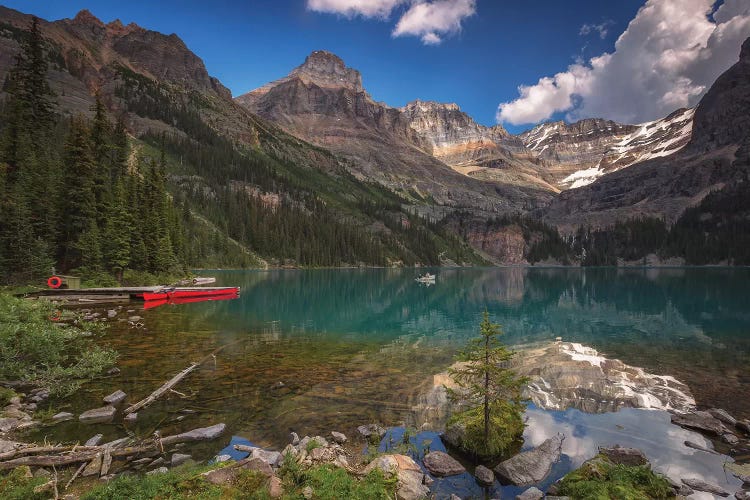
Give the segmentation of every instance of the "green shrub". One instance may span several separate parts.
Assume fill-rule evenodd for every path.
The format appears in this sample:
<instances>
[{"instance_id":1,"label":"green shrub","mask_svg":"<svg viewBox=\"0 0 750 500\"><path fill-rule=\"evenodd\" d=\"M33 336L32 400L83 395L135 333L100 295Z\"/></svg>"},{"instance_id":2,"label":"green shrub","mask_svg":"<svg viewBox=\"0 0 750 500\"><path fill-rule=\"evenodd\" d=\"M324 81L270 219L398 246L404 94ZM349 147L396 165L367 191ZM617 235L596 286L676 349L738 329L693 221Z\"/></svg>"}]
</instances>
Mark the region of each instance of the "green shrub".
<instances>
[{"instance_id":1,"label":"green shrub","mask_svg":"<svg viewBox=\"0 0 750 500\"><path fill-rule=\"evenodd\" d=\"M524 427L523 419L516 406L510 402L499 400L490 404L490 418L489 435L485 438L484 429L484 412L482 406L453 414L446 425L447 429L457 426L464 430L460 433L460 441L454 444L463 452L483 460L488 460L508 456L519 450L523 442L522 438Z\"/></svg>"},{"instance_id":2,"label":"green shrub","mask_svg":"<svg viewBox=\"0 0 750 500\"><path fill-rule=\"evenodd\" d=\"M80 498L84 500L116 500L149 499L157 498L162 499L221 499L224 489L220 486L210 483L199 475L209 468L180 468L161 474L120 476L106 484L97 486L86 493Z\"/></svg>"},{"instance_id":3,"label":"green shrub","mask_svg":"<svg viewBox=\"0 0 750 500\"><path fill-rule=\"evenodd\" d=\"M305 474L304 486L309 486L314 490L314 499L327 500L336 500L340 499L359 500L389 499L394 498L395 486L395 480L386 480L381 471L376 469L360 480L355 478L342 469L329 465L323 465L308 470Z\"/></svg>"},{"instance_id":4,"label":"green shrub","mask_svg":"<svg viewBox=\"0 0 750 500\"><path fill-rule=\"evenodd\" d=\"M0 498L7 500L28 500L45 499L49 495L42 493L34 493L34 488L44 483L46 479L32 477L28 466L20 466L4 474L0 475Z\"/></svg>"},{"instance_id":5,"label":"green shrub","mask_svg":"<svg viewBox=\"0 0 750 500\"><path fill-rule=\"evenodd\" d=\"M674 498L673 490L666 479L657 475L647 466L635 466L615 465L604 457L600 456L584 464L581 468L566 475L560 483L559 494L573 498L582 498L596 500L607 500L611 499L634 500L665 499Z\"/></svg>"},{"instance_id":6,"label":"green shrub","mask_svg":"<svg viewBox=\"0 0 750 500\"><path fill-rule=\"evenodd\" d=\"M62 323L54 324L49 318L56 313L54 306L46 301L31 301L0 294L0 378L4 379L19 380L45 388L53 395L69 395L79 388L82 383L100 374L105 369L113 364L116 358L114 351L96 346L91 339L92 332L86 332L75 326ZM95 325L90 325L91 329L96 329Z\"/></svg>"},{"instance_id":7,"label":"green shrub","mask_svg":"<svg viewBox=\"0 0 750 500\"><path fill-rule=\"evenodd\" d=\"M11 389L3 387L0 387L0 407L7 406L10 402L11 399L18 395Z\"/></svg>"}]
</instances>

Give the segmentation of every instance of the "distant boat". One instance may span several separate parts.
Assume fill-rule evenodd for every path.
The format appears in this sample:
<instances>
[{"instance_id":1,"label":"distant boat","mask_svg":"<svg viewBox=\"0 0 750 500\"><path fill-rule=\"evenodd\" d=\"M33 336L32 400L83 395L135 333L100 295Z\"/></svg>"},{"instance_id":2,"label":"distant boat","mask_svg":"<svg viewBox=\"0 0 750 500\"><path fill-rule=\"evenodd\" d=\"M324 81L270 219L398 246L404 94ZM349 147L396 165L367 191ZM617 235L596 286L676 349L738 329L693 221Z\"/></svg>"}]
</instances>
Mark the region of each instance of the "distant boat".
<instances>
[{"instance_id":1,"label":"distant boat","mask_svg":"<svg viewBox=\"0 0 750 500\"><path fill-rule=\"evenodd\" d=\"M212 297L214 297L239 294L240 287L188 287L186 288L163 288L155 291L143 293L141 298L145 301L182 299Z\"/></svg>"},{"instance_id":2,"label":"distant boat","mask_svg":"<svg viewBox=\"0 0 750 500\"><path fill-rule=\"evenodd\" d=\"M431 284L435 284L436 280L436 275L428 273L425 273L425 274L415 279L416 282L430 285Z\"/></svg>"}]
</instances>

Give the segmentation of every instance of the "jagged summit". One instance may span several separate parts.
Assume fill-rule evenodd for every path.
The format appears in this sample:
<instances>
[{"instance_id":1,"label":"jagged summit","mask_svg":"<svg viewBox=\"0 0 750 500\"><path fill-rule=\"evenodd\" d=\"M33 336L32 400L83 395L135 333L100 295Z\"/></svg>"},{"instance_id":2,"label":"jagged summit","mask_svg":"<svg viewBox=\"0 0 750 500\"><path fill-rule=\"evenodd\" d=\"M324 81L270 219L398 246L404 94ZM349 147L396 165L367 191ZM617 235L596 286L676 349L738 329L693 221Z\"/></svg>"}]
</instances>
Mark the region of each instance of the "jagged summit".
<instances>
[{"instance_id":1,"label":"jagged summit","mask_svg":"<svg viewBox=\"0 0 750 500\"><path fill-rule=\"evenodd\" d=\"M87 9L83 9L76 14L72 21L78 24L95 25L100 27L104 27L105 25L102 21Z\"/></svg>"},{"instance_id":2,"label":"jagged summit","mask_svg":"<svg viewBox=\"0 0 750 500\"><path fill-rule=\"evenodd\" d=\"M443 103L435 101L417 99L406 104L402 109L402 111L412 112L417 110L422 111L438 110L455 111L461 111L460 107L455 103Z\"/></svg>"},{"instance_id":3,"label":"jagged summit","mask_svg":"<svg viewBox=\"0 0 750 500\"><path fill-rule=\"evenodd\" d=\"M363 92L361 75L359 71L347 67L343 60L338 56L330 52L322 50L316 50L307 56L303 64L294 69L289 76L301 78L306 84L315 84L322 87L331 87L335 88L340 87L347 88L356 92Z\"/></svg>"}]
</instances>

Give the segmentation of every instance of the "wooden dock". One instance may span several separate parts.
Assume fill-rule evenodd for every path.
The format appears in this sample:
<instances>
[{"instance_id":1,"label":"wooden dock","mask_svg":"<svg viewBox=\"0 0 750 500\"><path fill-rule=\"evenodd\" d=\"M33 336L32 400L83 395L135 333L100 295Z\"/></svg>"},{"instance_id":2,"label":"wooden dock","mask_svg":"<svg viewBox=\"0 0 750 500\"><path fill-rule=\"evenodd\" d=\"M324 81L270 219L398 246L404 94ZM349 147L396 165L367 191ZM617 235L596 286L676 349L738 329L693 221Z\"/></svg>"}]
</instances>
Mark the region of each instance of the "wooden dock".
<instances>
[{"instance_id":1,"label":"wooden dock","mask_svg":"<svg viewBox=\"0 0 750 500\"><path fill-rule=\"evenodd\" d=\"M105 288L65 289L47 289L29 293L23 295L24 297L32 299L42 298L58 302L73 303L101 303L124 302L137 299L144 293L155 293L163 289L163 286L151 286L149 287L127 287Z\"/></svg>"}]
</instances>

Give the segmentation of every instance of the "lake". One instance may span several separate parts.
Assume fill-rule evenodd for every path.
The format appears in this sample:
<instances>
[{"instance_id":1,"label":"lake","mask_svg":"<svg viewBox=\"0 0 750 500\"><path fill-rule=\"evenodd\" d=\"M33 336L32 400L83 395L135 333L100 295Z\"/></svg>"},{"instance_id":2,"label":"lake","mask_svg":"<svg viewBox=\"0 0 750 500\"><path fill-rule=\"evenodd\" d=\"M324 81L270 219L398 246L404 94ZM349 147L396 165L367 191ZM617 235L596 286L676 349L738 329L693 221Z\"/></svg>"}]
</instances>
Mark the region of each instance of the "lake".
<instances>
[{"instance_id":1,"label":"lake","mask_svg":"<svg viewBox=\"0 0 750 500\"><path fill-rule=\"evenodd\" d=\"M425 270L377 269L236 271L200 272L217 278L217 285L241 285L241 296L237 300L165 306L147 310L135 303L122 308L101 341L119 351L121 374L89 385L66 408L76 413L98 405L102 396L121 388L133 401L145 396L177 372L219 348L223 348L174 389L179 392L141 412L134 432L144 437L158 427L165 433L224 421L236 438L279 449L286 445L290 430L307 436L338 430L354 437L356 426L376 421L388 427L421 426L420 415L413 409L433 384L433 375L445 370L466 340L476 335L483 310L504 327L504 342L515 345L548 342L560 338L595 348L603 354L658 375L672 375L689 386L699 406L720 406L739 417L750 418L750 269L744 268L484 268L431 269L437 276L437 285L426 287L413 279ZM528 410L527 446L557 431L569 433L564 455L550 481L594 454L598 443L638 446L657 464L670 465L732 486L737 482L720 473L721 458L679 446L689 433L697 443L704 438L670 424L666 412L624 408L616 413L590 414L578 410L548 411L533 406ZM68 421L43 434L76 436L84 440L99 431L114 439L124 434L118 425L85 426ZM480 494L468 476L439 481L436 491ZM207 458L229 443L201 444ZM134 327L124 320L133 314L143 317Z\"/></svg>"}]
</instances>

